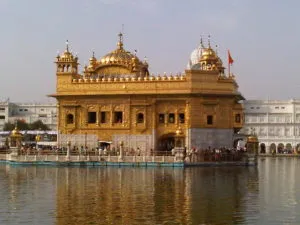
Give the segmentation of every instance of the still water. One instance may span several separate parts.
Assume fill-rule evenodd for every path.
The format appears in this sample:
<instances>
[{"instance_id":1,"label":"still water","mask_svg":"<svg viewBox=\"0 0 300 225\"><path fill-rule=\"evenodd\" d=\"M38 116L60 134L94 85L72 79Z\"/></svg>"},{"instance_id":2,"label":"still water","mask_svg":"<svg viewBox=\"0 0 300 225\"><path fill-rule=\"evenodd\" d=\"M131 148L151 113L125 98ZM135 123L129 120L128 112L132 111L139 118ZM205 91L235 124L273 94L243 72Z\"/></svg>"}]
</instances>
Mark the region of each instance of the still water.
<instances>
[{"instance_id":1,"label":"still water","mask_svg":"<svg viewBox=\"0 0 300 225\"><path fill-rule=\"evenodd\" d=\"M140 224L193 224L197 225L226 224L300 224L300 158L268 158L259 160L258 167L219 167L191 168L168 168L94 167L85 168L79 167L22 166L15 166L0 164L0 224L56 224L60 225L89 224Z\"/></svg>"}]
</instances>

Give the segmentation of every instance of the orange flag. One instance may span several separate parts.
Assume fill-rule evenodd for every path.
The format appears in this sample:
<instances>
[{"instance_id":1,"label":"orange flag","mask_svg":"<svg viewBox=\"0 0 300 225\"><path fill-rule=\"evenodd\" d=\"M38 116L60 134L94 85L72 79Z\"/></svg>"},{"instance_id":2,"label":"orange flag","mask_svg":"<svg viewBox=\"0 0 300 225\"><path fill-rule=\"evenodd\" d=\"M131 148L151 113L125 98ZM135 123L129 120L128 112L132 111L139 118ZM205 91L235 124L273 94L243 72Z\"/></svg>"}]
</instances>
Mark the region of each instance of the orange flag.
<instances>
[{"instance_id":1,"label":"orange flag","mask_svg":"<svg viewBox=\"0 0 300 225\"><path fill-rule=\"evenodd\" d=\"M234 61L232 57L231 56L229 49L228 51L228 63L229 65L233 64Z\"/></svg>"}]
</instances>

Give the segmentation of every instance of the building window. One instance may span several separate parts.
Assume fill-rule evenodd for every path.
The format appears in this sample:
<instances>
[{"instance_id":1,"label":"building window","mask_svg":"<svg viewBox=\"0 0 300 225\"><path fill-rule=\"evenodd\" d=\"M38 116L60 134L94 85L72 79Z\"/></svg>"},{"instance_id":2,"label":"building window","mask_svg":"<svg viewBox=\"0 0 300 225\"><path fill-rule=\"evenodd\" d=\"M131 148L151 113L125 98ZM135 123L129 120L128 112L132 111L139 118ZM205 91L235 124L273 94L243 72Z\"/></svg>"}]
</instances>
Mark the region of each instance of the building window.
<instances>
[{"instance_id":1,"label":"building window","mask_svg":"<svg viewBox=\"0 0 300 225\"><path fill-rule=\"evenodd\" d=\"M144 114L142 113L138 113L137 116L137 123L144 123Z\"/></svg>"},{"instance_id":2,"label":"building window","mask_svg":"<svg viewBox=\"0 0 300 225\"><path fill-rule=\"evenodd\" d=\"M73 124L74 122L74 118L73 114L68 114L66 120L67 124Z\"/></svg>"},{"instance_id":3,"label":"building window","mask_svg":"<svg viewBox=\"0 0 300 225\"><path fill-rule=\"evenodd\" d=\"M178 117L179 115L179 123L185 123L185 114L183 113L179 113Z\"/></svg>"},{"instance_id":4,"label":"building window","mask_svg":"<svg viewBox=\"0 0 300 225\"><path fill-rule=\"evenodd\" d=\"M44 111L44 109L40 109L40 111Z\"/></svg>"},{"instance_id":5,"label":"building window","mask_svg":"<svg viewBox=\"0 0 300 225\"><path fill-rule=\"evenodd\" d=\"M241 115L239 114L235 114L235 123L240 123L241 121Z\"/></svg>"},{"instance_id":6,"label":"building window","mask_svg":"<svg viewBox=\"0 0 300 225\"><path fill-rule=\"evenodd\" d=\"M279 109L278 105L276 108L275 106L275 109Z\"/></svg>"},{"instance_id":7,"label":"building window","mask_svg":"<svg viewBox=\"0 0 300 225\"><path fill-rule=\"evenodd\" d=\"M213 123L213 116L212 115L208 115L207 118L207 125L212 125Z\"/></svg>"},{"instance_id":8,"label":"building window","mask_svg":"<svg viewBox=\"0 0 300 225\"><path fill-rule=\"evenodd\" d=\"M96 112L88 112L88 123L92 123L90 124L95 123L96 123L96 114L97 116Z\"/></svg>"},{"instance_id":9,"label":"building window","mask_svg":"<svg viewBox=\"0 0 300 225\"><path fill-rule=\"evenodd\" d=\"M5 111L5 108L0 108L0 111Z\"/></svg>"},{"instance_id":10,"label":"building window","mask_svg":"<svg viewBox=\"0 0 300 225\"><path fill-rule=\"evenodd\" d=\"M0 115L0 119L5 119L5 116L4 115Z\"/></svg>"},{"instance_id":11,"label":"building window","mask_svg":"<svg viewBox=\"0 0 300 225\"><path fill-rule=\"evenodd\" d=\"M101 123L106 123L107 121L107 112L102 111L101 114L101 121L100 119Z\"/></svg>"},{"instance_id":12,"label":"building window","mask_svg":"<svg viewBox=\"0 0 300 225\"><path fill-rule=\"evenodd\" d=\"M173 113L169 113L168 120L169 123L175 123L175 114Z\"/></svg>"},{"instance_id":13,"label":"building window","mask_svg":"<svg viewBox=\"0 0 300 225\"><path fill-rule=\"evenodd\" d=\"M28 109L24 109L24 111L28 111Z\"/></svg>"},{"instance_id":14,"label":"building window","mask_svg":"<svg viewBox=\"0 0 300 225\"><path fill-rule=\"evenodd\" d=\"M19 111L23 111L23 109L19 109Z\"/></svg>"},{"instance_id":15,"label":"building window","mask_svg":"<svg viewBox=\"0 0 300 225\"><path fill-rule=\"evenodd\" d=\"M114 123L122 123L123 121L123 112L121 111L117 111L115 112L114 113Z\"/></svg>"},{"instance_id":16,"label":"building window","mask_svg":"<svg viewBox=\"0 0 300 225\"><path fill-rule=\"evenodd\" d=\"M159 123L164 123L165 121L165 114L159 114Z\"/></svg>"},{"instance_id":17,"label":"building window","mask_svg":"<svg viewBox=\"0 0 300 225\"><path fill-rule=\"evenodd\" d=\"M285 107L281 107L281 109L285 109Z\"/></svg>"}]
</instances>

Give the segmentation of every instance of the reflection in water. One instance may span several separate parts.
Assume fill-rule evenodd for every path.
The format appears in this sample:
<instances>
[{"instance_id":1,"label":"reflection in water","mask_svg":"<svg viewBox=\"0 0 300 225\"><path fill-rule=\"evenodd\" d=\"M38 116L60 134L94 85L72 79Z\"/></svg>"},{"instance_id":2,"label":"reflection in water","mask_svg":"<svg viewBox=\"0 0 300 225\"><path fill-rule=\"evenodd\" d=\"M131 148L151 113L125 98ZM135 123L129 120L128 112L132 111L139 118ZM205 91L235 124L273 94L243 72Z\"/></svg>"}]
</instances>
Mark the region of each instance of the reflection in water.
<instances>
[{"instance_id":1,"label":"reflection in water","mask_svg":"<svg viewBox=\"0 0 300 225\"><path fill-rule=\"evenodd\" d=\"M0 164L0 224L57 224L61 225L76 224L232 224L300 224L299 212L300 186L300 180L297 176L300 172L300 159L292 158L268 158L259 160L258 168L252 167L233 167L179 168L172 168L92 167L88 168L76 167L61 167L11 166L4 164Z\"/></svg>"}]
</instances>

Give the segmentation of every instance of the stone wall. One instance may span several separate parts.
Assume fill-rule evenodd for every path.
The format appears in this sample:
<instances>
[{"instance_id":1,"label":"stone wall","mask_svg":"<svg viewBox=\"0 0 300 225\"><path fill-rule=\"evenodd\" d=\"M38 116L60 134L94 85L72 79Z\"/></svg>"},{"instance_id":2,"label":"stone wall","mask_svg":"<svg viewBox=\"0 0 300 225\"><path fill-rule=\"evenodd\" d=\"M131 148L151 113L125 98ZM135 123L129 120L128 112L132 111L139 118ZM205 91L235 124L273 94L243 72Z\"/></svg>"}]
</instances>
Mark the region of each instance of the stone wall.
<instances>
[{"instance_id":1,"label":"stone wall","mask_svg":"<svg viewBox=\"0 0 300 225\"><path fill-rule=\"evenodd\" d=\"M225 129L205 128L193 128L189 130L190 134L191 142L191 148L195 147L196 148L208 148L209 146L212 148L216 148L225 147L229 148L233 147L233 130L231 129Z\"/></svg>"},{"instance_id":2,"label":"stone wall","mask_svg":"<svg viewBox=\"0 0 300 225\"><path fill-rule=\"evenodd\" d=\"M130 149L132 148L136 151L138 147L140 149L141 155L150 155L150 150L153 149L154 149L154 140L152 136L153 135L128 135L125 134L121 135L113 135L113 143L114 147L118 147L122 141L124 143L124 147L126 150L126 148Z\"/></svg>"}]
</instances>

